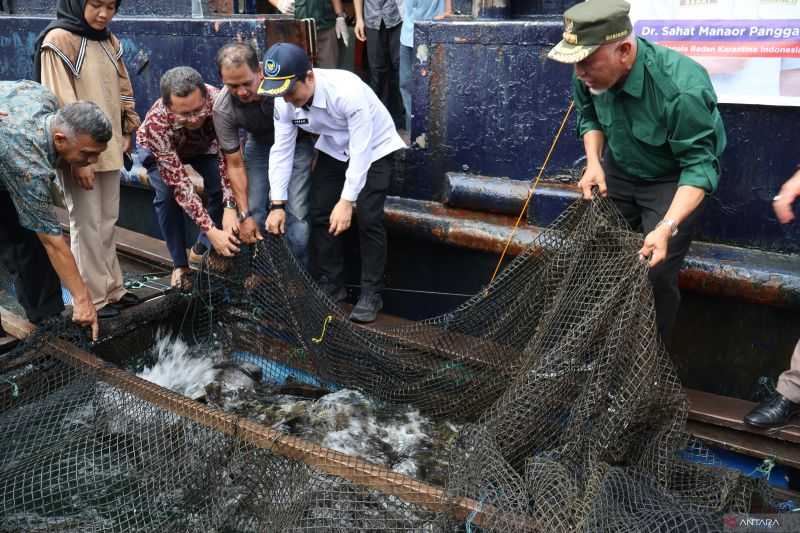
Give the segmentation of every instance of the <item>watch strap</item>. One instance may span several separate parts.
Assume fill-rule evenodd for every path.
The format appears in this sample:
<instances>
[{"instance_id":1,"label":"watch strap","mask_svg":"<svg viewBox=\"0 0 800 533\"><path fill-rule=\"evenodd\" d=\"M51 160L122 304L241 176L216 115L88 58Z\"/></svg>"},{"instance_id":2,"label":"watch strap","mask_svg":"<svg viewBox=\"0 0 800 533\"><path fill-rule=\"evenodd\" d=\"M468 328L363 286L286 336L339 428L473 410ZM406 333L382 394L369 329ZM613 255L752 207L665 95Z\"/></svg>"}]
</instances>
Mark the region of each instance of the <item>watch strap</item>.
<instances>
[{"instance_id":1,"label":"watch strap","mask_svg":"<svg viewBox=\"0 0 800 533\"><path fill-rule=\"evenodd\" d=\"M660 226L664 225L670 228L671 234L670 232L670 237L675 237L678 233L678 226L676 222L672 219L664 218L656 224L656 228Z\"/></svg>"}]
</instances>

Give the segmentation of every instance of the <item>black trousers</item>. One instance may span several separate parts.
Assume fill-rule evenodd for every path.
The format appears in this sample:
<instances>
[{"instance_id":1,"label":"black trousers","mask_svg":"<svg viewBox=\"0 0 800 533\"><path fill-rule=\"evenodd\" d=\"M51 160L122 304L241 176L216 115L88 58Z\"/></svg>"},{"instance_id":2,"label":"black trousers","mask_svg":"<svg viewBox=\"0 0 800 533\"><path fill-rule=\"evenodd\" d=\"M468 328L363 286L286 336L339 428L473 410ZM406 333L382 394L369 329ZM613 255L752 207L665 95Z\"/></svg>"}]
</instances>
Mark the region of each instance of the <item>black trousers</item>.
<instances>
[{"instance_id":1,"label":"black trousers","mask_svg":"<svg viewBox=\"0 0 800 533\"><path fill-rule=\"evenodd\" d=\"M616 205L632 229L647 235L665 215L671 204L678 186L678 174L668 176L655 180L645 180L628 175L618 167L606 151L603 165L605 171L609 197ZM694 227L702 208L702 204L680 225L678 234L669 240L667 258L648 272L654 295L657 326L662 339L667 345L674 326L681 299L678 283L678 277L681 266L691 244Z\"/></svg>"},{"instance_id":2,"label":"black trousers","mask_svg":"<svg viewBox=\"0 0 800 533\"><path fill-rule=\"evenodd\" d=\"M29 321L36 323L62 312L64 308L60 281L36 233L24 228L20 225L16 209L7 190L0 190L0 263L8 271L15 286L17 298L24 309Z\"/></svg>"},{"instance_id":3,"label":"black trousers","mask_svg":"<svg viewBox=\"0 0 800 533\"><path fill-rule=\"evenodd\" d=\"M399 77L400 49L400 35L402 23L387 29L382 21L379 30L366 28L367 46L367 55L369 64L370 86L396 120L399 114L400 100Z\"/></svg>"},{"instance_id":4,"label":"black trousers","mask_svg":"<svg viewBox=\"0 0 800 533\"><path fill-rule=\"evenodd\" d=\"M329 219L333 208L339 200L345 180L345 173L349 163L339 161L319 151L318 159L311 176L311 244L313 269L319 278L338 286L344 286L344 259L343 242L344 234L335 237L329 233ZM387 240L383 219L386 194L390 184L394 166L393 153L373 162L368 173L366 183L359 195L354 209L359 236L361 265L361 291L377 291L382 290L387 250Z\"/></svg>"}]
</instances>

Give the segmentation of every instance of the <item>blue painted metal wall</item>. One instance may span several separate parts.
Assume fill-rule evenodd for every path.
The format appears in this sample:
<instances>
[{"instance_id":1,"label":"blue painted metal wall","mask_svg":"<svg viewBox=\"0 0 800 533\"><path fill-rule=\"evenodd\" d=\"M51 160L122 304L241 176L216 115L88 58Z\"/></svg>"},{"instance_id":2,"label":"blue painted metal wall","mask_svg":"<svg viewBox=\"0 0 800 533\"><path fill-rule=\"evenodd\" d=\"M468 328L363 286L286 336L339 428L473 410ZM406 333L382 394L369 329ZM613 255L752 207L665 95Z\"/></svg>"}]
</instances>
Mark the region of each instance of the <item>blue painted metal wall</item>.
<instances>
[{"instance_id":1,"label":"blue painted metal wall","mask_svg":"<svg viewBox=\"0 0 800 533\"><path fill-rule=\"evenodd\" d=\"M174 17L179 16L192 16L192 0L172 0L167 2L148 0L125 0L120 7L120 15L142 16L150 16ZM23 15L52 15L55 11L56 0L14 0L12 13Z\"/></svg>"},{"instance_id":2,"label":"blue painted metal wall","mask_svg":"<svg viewBox=\"0 0 800 533\"><path fill-rule=\"evenodd\" d=\"M561 38L561 16L549 15L522 21L494 22L467 21L418 23L415 30L417 58L415 66L413 139L421 146L410 155L408 172L401 182L404 197L439 200L446 171L462 171L527 180L537 172L569 101L570 68L545 59L547 50ZM799 162L797 125L800 109L723 104L722 109L729 135L729 147L723 159L723 176L718 195L708 201L701 228L701 239L782 251L800 251L800 225L781 227L772 216L770 199ZM139 113L144 113L158 96L158 79L165 70L180 63L196 67L212 83L220 82L212 60L218 48L233 38L253 40L264 49L263 19L251 18L203 19L164 19L119 17L112 26L126 47L125 57L133 79ZM33 41L50 17L0 16L0 50L6 59L0 63L0 79L30 78ZM574 134L574 121L561 142L547 175L564 178L580 166L581 146ZM561 12L562 2L542 2L544 11Z\"/></svg>"},{"instance_id":3,"label":"blue painted metal wall","mask_svg":"<svg viewBox=\"0 0 800 533\"><path fill-rule=\"evenodd\" d=\"M214 61L217 50L226 43L234 39L244 39L252 41L263 51L265 43L264 18L234 18L213 20L193 19L173 19L163 20L121 17L113 22L112 29L124 44L126 64L133 82L137 110L142 117L159 95L158 83L162 74L172 66L187 65L197 68L208 82L219 86L220 82ZM7 80L31 78L33 45L38 34L49 21L48 17L2 16L0 20L0 52L5 59L0 64L0 79Z\"/></svg>"},{"instance_id":4,"label":"blue painted metal wall","mask_svg":"<svg viewBox=\"0 0 800 533\"><path fill-rule=\"evenodd\" d=\"M569 102L571 68L546 59L546 52L562 37L561 16L552 15L523 21L490 22L472 21L418 23L415 28L416 56L414 74L412 139L418 146L410 158L410 172L404 182L404 195L422 199L439 199L445 171L461 171L526 180L537 173ZM723 105L721 109L730 141L722 162L723 173L718 194L708 201L701 225L700 239L781 251L800 252L800 225L780 227L771 211L771 198L800 162L799 108ZM574 172L582 155L581 144L576 137L573 118L547 173L560 176Z\"/></svg>"},{"instance_id":5,"label":"blue painted metal wall","mask_svg":"<svg viewBox=\"0 0 800 533\"><path fill-rule=\"evenodd\" d=\"M568 8L580 0L511 0L511 14L513 18L519 18L526 17L549 14L553 14L560 15Z\"/></svg>"},{"instance_id":6,"label":"blue painted metal wall","mask_svg":"<svg viewBox=\"0 0 800 533\"><path fill-rule=\"evenodd\" d=\"M513 19L524 18L550 14L561 14L568 8L581 0L509 0L510 4L507 14ZM452 0L453 8L455 13L469 16L472 12L472 0Z\"/></svg>"}]
</instances>

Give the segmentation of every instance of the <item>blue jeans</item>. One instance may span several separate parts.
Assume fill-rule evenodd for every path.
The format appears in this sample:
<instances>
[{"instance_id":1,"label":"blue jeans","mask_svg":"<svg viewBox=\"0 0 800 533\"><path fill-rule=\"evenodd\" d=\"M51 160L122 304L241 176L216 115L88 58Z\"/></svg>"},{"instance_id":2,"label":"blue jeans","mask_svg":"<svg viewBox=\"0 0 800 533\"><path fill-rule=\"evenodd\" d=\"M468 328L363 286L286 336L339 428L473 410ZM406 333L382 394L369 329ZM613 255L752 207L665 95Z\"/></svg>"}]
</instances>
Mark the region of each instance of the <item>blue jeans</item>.
<instances>
[{"instance_id":1,"label":"blue jeans","mask_svg":"<svg viewBox=\"0 0 800 533\"><path fill-rule=\"evenodd\" d=\"M286 234L289 246L296 259L305 267L309 266L308 245L310 234L310 203L309 198L311 165L314 154L313 140L310 136L300 134L296 144L292 174L288 187ZM269 145L249 134L244 149L245 164L248 176L248 206L260 230L264 231L269 193L268 166Z\"/></svg>"},{"instance_id":2,"label":"blue jeans","mask_svg":"<svg viewBox=\"0 0 800 533\"><path fill-rule=\"evenodd\" d=\"M410 136L411 131L411 120L412 90L413 85L412 78L412 67L414 59L414 48L402 45L401 44L400 49L399 82L400 92L405 112L405 128Z\"/></svg>"},{"instance_id":3,"label":"blue jeans","mask_svg":"<svg viewBox=\"0 0 800 533\"><path fill-rule=\"evenodd\" d=\"M270 147L268 143L248 133L243 153L248 182L248 205L250 212L260 231L264 231L267 210L269 189L268 172L268 164Z\"/></svg>"},{"instance_id":4,"label":"blue jeans","mask_svg":"<svg viewBox=\"0 0 800 533\"><path fill-rule=\"evenodd\" d=\"M153 203L160 229L173 261L175 268L188 267L186 248L188 247L184 212L174 198L171 188L162 181L157 165L153 163L146 166L151 187L155 190L155 197ZM190 165L203 177L206 206L209 215L216 226L221 229L223 209L222 200L223 196L218 164L218 157L214 155L203 155L183 160L182 163ZM211 247L205 233L201 232L197 240L207 248Z\"/></svg>"}]
</instances>

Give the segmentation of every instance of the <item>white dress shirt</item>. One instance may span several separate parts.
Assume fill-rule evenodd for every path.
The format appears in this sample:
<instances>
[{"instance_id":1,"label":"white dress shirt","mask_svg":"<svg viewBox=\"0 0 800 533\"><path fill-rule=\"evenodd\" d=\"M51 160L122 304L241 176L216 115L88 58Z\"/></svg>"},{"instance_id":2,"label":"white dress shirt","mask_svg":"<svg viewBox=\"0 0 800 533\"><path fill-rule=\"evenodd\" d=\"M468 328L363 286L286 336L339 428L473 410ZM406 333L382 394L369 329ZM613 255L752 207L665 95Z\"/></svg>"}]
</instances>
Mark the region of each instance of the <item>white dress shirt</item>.
<instances>
[{"instance_id":1,"label":"white dress shirt","mask_svg":"<svg viewBox=\"0 0 800 533\"><path fill-rule=\"evenodd\" d=\"M292 172L297 128L319 135L315 148L342 162L349 161L341 198L354 202L365 185L370 165L385 156L406 146L396 131L391 115L369 86L350 71L314 68L315 88L313 98L308 108L296 108L279 97L275 99L274 114L275 140L270 152L269 165L270 197L272 201L285 201Z\"/></svg>"}]
</instances>

